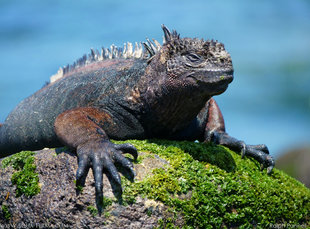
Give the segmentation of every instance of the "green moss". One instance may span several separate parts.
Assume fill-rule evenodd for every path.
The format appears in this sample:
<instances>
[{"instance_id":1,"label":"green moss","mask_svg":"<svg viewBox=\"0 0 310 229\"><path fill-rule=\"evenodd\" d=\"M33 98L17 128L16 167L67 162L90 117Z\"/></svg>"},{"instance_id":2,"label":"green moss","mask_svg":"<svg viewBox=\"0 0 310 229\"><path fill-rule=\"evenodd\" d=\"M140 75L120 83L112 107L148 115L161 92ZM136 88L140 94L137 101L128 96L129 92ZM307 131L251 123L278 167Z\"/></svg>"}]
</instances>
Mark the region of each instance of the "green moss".
<instances>
[{"instance_id":1,"label":"green moss","mask_svg":"<svg viewBox=\"0 0 310 229\"><path fill-rule=\"evenodd\" d=\"M2 167L12 166L16 171L12 174L12 179L11 177L12 184L16 185L16 195L20 197L23 193L27 196L32 196L37 194L40 192L39 179L38 174L34 171L36 170L36 166L34 162L34 152L28 151L23 151L21 152L4 159L2 162Z\"/></svg>"},{"instance_id":2,"label":"green moss","mask_svg":"<svg viewBox=\"0 0 310 229\"><path fill-rule=\"evenodd\" d=\"M81 193L83 192L83 186L79 185L76 184L76 180L74 180L74 184L76 185L76 190Z\"/></svg>"},{"instance_id":3,"label":"green moss","mask_svg":"<svg viewBox=\"0 0 310 229\"><path fill-rule=\"evenodd\" d=\"M91 205L92 206L88 206L87 209L92 215L94 218L98 213L98 211L96 207Z\"/></svg>"},{"instance_id":4,"label":"green moss","mask_svg":"<svg viewBox=\"0 0 310 229\"><path fill-rule=\"evenodd\" d=\"M149 218L152 214L152 209L147 209L146 213L148 217L149 215Z\"/></svg>"},{"instance_id":5,"label":"green moss","mask_svg":"<svg viewBox=\"0 0 310 229\"><path fill-rule=\"evenodd\" d=\"M106 211L105 213L104 211L104 216L105 218L109 218L111 215L111 213Z\"/></svg>"},{"instance_id":6,"label":"green moss","mask_svg":"<svg viewBox=\"0 0 310 229\"><path fill-rule=\"evenodd\" d=\"M27 158L28 158L34 155L34 152L28 151L23 151L19 153L17 153L9 157L3 159L1 163L3 168L6 168L7 166L11 166L16 170L20 170L25 166Z\"/></svg>"},{"instance_id":7,"label":"green moss","mask_svg":"<svg viewBox=\"0 0 310 229\"><path fill-rule=\"evenodd\" d=\"M125 203L130 204L135 202L135 198L139 195L160 201L183 216L187 228L224 228L229 227L251 228L255 226L259 228L266 228L272 225L288 223L292 225L305 225L310 226L310 190L300 183L283 172L276 169L271 175L267 175L265 171L260 171L258 163L248 158L243 159L237 154L224 147L211 144L187 142L181 142L158 140L150 140L140 141L132 140L127 142L133 144L139 151L150 152L159 156L170 163L165 168L155 169L151 171L153 175L132 183L125 179L122 180L124 189L123 197ZM171 219L166 219L161 222L166 227L172 223ZM187 198L178 198L182 195L190 194Z\"/></svg>"},{"instance_id":8,"label":"green moss","mask_svg":"<svg viewBox=\"0 0 310 229\"><path fill-rule=\"evenodd\" d=\"M137 164L141 164L144 159L147 158L154 158L154 155L151 154L151 152L147 152L147 153L142 155L138 155L138 157L136 161L134 162ZM131 155L130 155L131 157L133 156Z\"/></svg>"},{"instance_id":9,"label":"green moss","mask_svg":"<svg viewBox=\"0 0 310 229\"><path fill-rule=\"evenodd\" d=\"M108 206L112 205L113 201L112 199L105 197L103 197L102 204L102 210L106 209ZM98 209L94 206L91 205L87 207L87 209L92 215L93 216L95 217L98 213ZM110 213L109 212L105 212L104 215L105 217L109 217L110 215Z\"/></svg>"},{"instance_id":10,"label":"green moss","mask_svg":"<svg viewBox=\"0 0 310 229\"><path fill-rule=\"evenodd\" d=\"M2 205L1 209L2 211L2 213L5 219L10 220L12 216L7 206L6 205Z\"/></svg>"},{"instance_id":11,"label":"green moss","mask_svg":"<svg viewBox=\"0 0 310 229\"><path fill-rule=\"evenodd\" d=\"M102 209L106 209L108 206L112 205L113 201L113 200L107 197L104 197L103 195L102 205Z\"/></svg>"},{"instance_id":12,"label":"green moss","mask_svg":"<svg viewBox=\"0 0 310 229\"><path fill-rule=\"evenodd\" d=\"M161 219L158 221L158 225L160 225L155 229L172 229L179 228L175 226L174 223L174 219L170 218L163 218L165 219Z\"/></svg>"}]
</instances>

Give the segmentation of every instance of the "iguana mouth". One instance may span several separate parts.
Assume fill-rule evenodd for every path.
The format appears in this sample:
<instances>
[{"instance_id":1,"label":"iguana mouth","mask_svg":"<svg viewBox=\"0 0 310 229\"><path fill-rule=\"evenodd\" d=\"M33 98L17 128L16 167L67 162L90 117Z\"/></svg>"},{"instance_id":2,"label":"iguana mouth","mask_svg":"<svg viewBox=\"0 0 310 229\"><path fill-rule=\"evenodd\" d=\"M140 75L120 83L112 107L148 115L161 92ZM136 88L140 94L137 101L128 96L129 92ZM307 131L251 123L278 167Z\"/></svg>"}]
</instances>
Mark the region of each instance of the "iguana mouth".
<instances>
[{"instance_id":1,"label":"iguana mouth","mask_svg":"<svg viewBox=\"0 0 310 229\"><path fill-rule=\"evenodd\" d=\"M232 82L234 78L232 69L231 71L225 72L219 76L221 82L227 82L227 84L231 83Z\"/></svg>"},{"instance_id":2,"label":"iguana mouth","mask_svg":"<svg viewBox=\"0 0 310 229\"><path fill-rule=\"evenodd\" d=\"M201 71L188 73L186 76L187 78L191 78L197 82L195 83L206 84L213 84L213 85L218 83L221 84L228 84L232 82L234 77L233 76L233 70L216 71L208 70L207 71L203 70Z\"/></svg>"},{"instance_id":3,"label":"iguana mouth","mask_svg":"<svg viewBox=\"0 0 310 229\"><path fill-rule=\"evenodd\" d=\"M210 96L222 94L227 89L229 84L233 81L233 70L228 70L226 71L206 71L192 72L186 75L187 78L191 80L193 84L199 85L198 87L202 89L204 92Z\"/></svg>"}]
</instances>

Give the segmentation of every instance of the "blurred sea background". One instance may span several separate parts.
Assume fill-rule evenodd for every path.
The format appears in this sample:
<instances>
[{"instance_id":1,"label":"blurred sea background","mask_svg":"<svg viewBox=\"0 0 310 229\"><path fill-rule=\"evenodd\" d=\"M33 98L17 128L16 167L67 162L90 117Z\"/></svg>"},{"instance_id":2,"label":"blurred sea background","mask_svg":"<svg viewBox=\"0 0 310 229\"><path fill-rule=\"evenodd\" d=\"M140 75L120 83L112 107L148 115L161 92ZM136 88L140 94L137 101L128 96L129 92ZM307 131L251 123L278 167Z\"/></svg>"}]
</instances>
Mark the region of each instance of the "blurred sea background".
<instances>
[{"instance_id":1,"label":"blurred sea background","mask_svg":"<svg viewBox=\"0 0 310 229\"><path fill-rule=\"evenodd\" d=\"M55 74L60 66L71 64L81 56L90 52L90 48L110 47L111 43L121 47L126 42L145 41L146 37L162 41L161 23L177 31L184 37L213 38L224 43L226 48L231 54L235 70L235 79L224 94L215 97L225 117L227 133L250 144L266 143L275 158L292 149L310 145L310 0L260 0L214 1L198 0L194 1L178 0L139 1L111 0L88 0L78 1L58 0L30 1L12 0L0 0L0 123L4 121L9 112L22 100L42 87L51 75Z\"/></svg>"}]
</instances>

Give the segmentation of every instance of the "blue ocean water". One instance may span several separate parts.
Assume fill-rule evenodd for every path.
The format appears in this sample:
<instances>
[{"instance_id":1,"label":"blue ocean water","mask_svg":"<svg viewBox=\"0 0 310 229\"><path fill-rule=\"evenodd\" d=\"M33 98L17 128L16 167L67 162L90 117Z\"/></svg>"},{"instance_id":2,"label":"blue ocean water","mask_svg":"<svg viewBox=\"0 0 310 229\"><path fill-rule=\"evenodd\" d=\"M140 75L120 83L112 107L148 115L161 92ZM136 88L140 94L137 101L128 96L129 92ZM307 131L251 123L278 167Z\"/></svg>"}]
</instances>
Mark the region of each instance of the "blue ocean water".
<instances>
[{"instance_id":1,"label":"blue ocean water","mask_svg":"<svg viewBox=\"0 0 310 229\"><path fill-rule=\"evenodd\" d=\"M198 0L194 1L176 0L141 1L109 0L105 1L93 0L88 1L48 0L42 1L0 0L0 122L4 121L9 112L23 99L42 87L51 75L55 74L60 66L70 64L93 48L99 48L113 44L120 46L125 42L144 41L146 37L162 40L161 24L165 24L171 29L176 29L182 36L216 39L224 43L226 48L231 54L235 69L235 79L226 92L216 98L225 117L227 132L233 136L252 144L264 143L268 145L272 154L277 157L287 149L310 143L310 2L306 0L282 0L274 1L262 0L214 1Z\"/></svg>"}]
</instances>

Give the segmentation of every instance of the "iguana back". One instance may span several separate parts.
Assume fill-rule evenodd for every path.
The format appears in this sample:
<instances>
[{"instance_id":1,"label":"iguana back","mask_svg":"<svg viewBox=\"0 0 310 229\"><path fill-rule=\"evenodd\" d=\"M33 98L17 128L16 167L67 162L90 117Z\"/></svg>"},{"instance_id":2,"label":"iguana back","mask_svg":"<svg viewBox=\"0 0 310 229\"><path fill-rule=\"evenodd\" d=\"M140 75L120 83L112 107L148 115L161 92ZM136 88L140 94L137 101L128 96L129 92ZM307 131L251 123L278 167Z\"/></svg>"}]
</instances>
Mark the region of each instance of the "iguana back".
<instances>
[{"instance_id":1,"label":"iguana back","mask_svg":"<svg viewBox=\"0 0 310 229\"><path fill-rule=\"evenodd\" d=\"M108 110L113 114L115 110L123 110L118 103L124 103L123 99L125 95L131 93L129 89L133 88L144 72L146 64L146 60L134 58L127 59L121 58L115 59L108 59L88 65L83 71L71 71L56 81L47 85L37 92L24 100L11 112L0 129L0 151L19 151L23 149L40 149L46 147L56 147L61 145L54 131L54 121L59 114L67 110L78 107L96 107ZM121 138L121 136L112 136L115 138Z\"/></svg>"}]
</instances>

